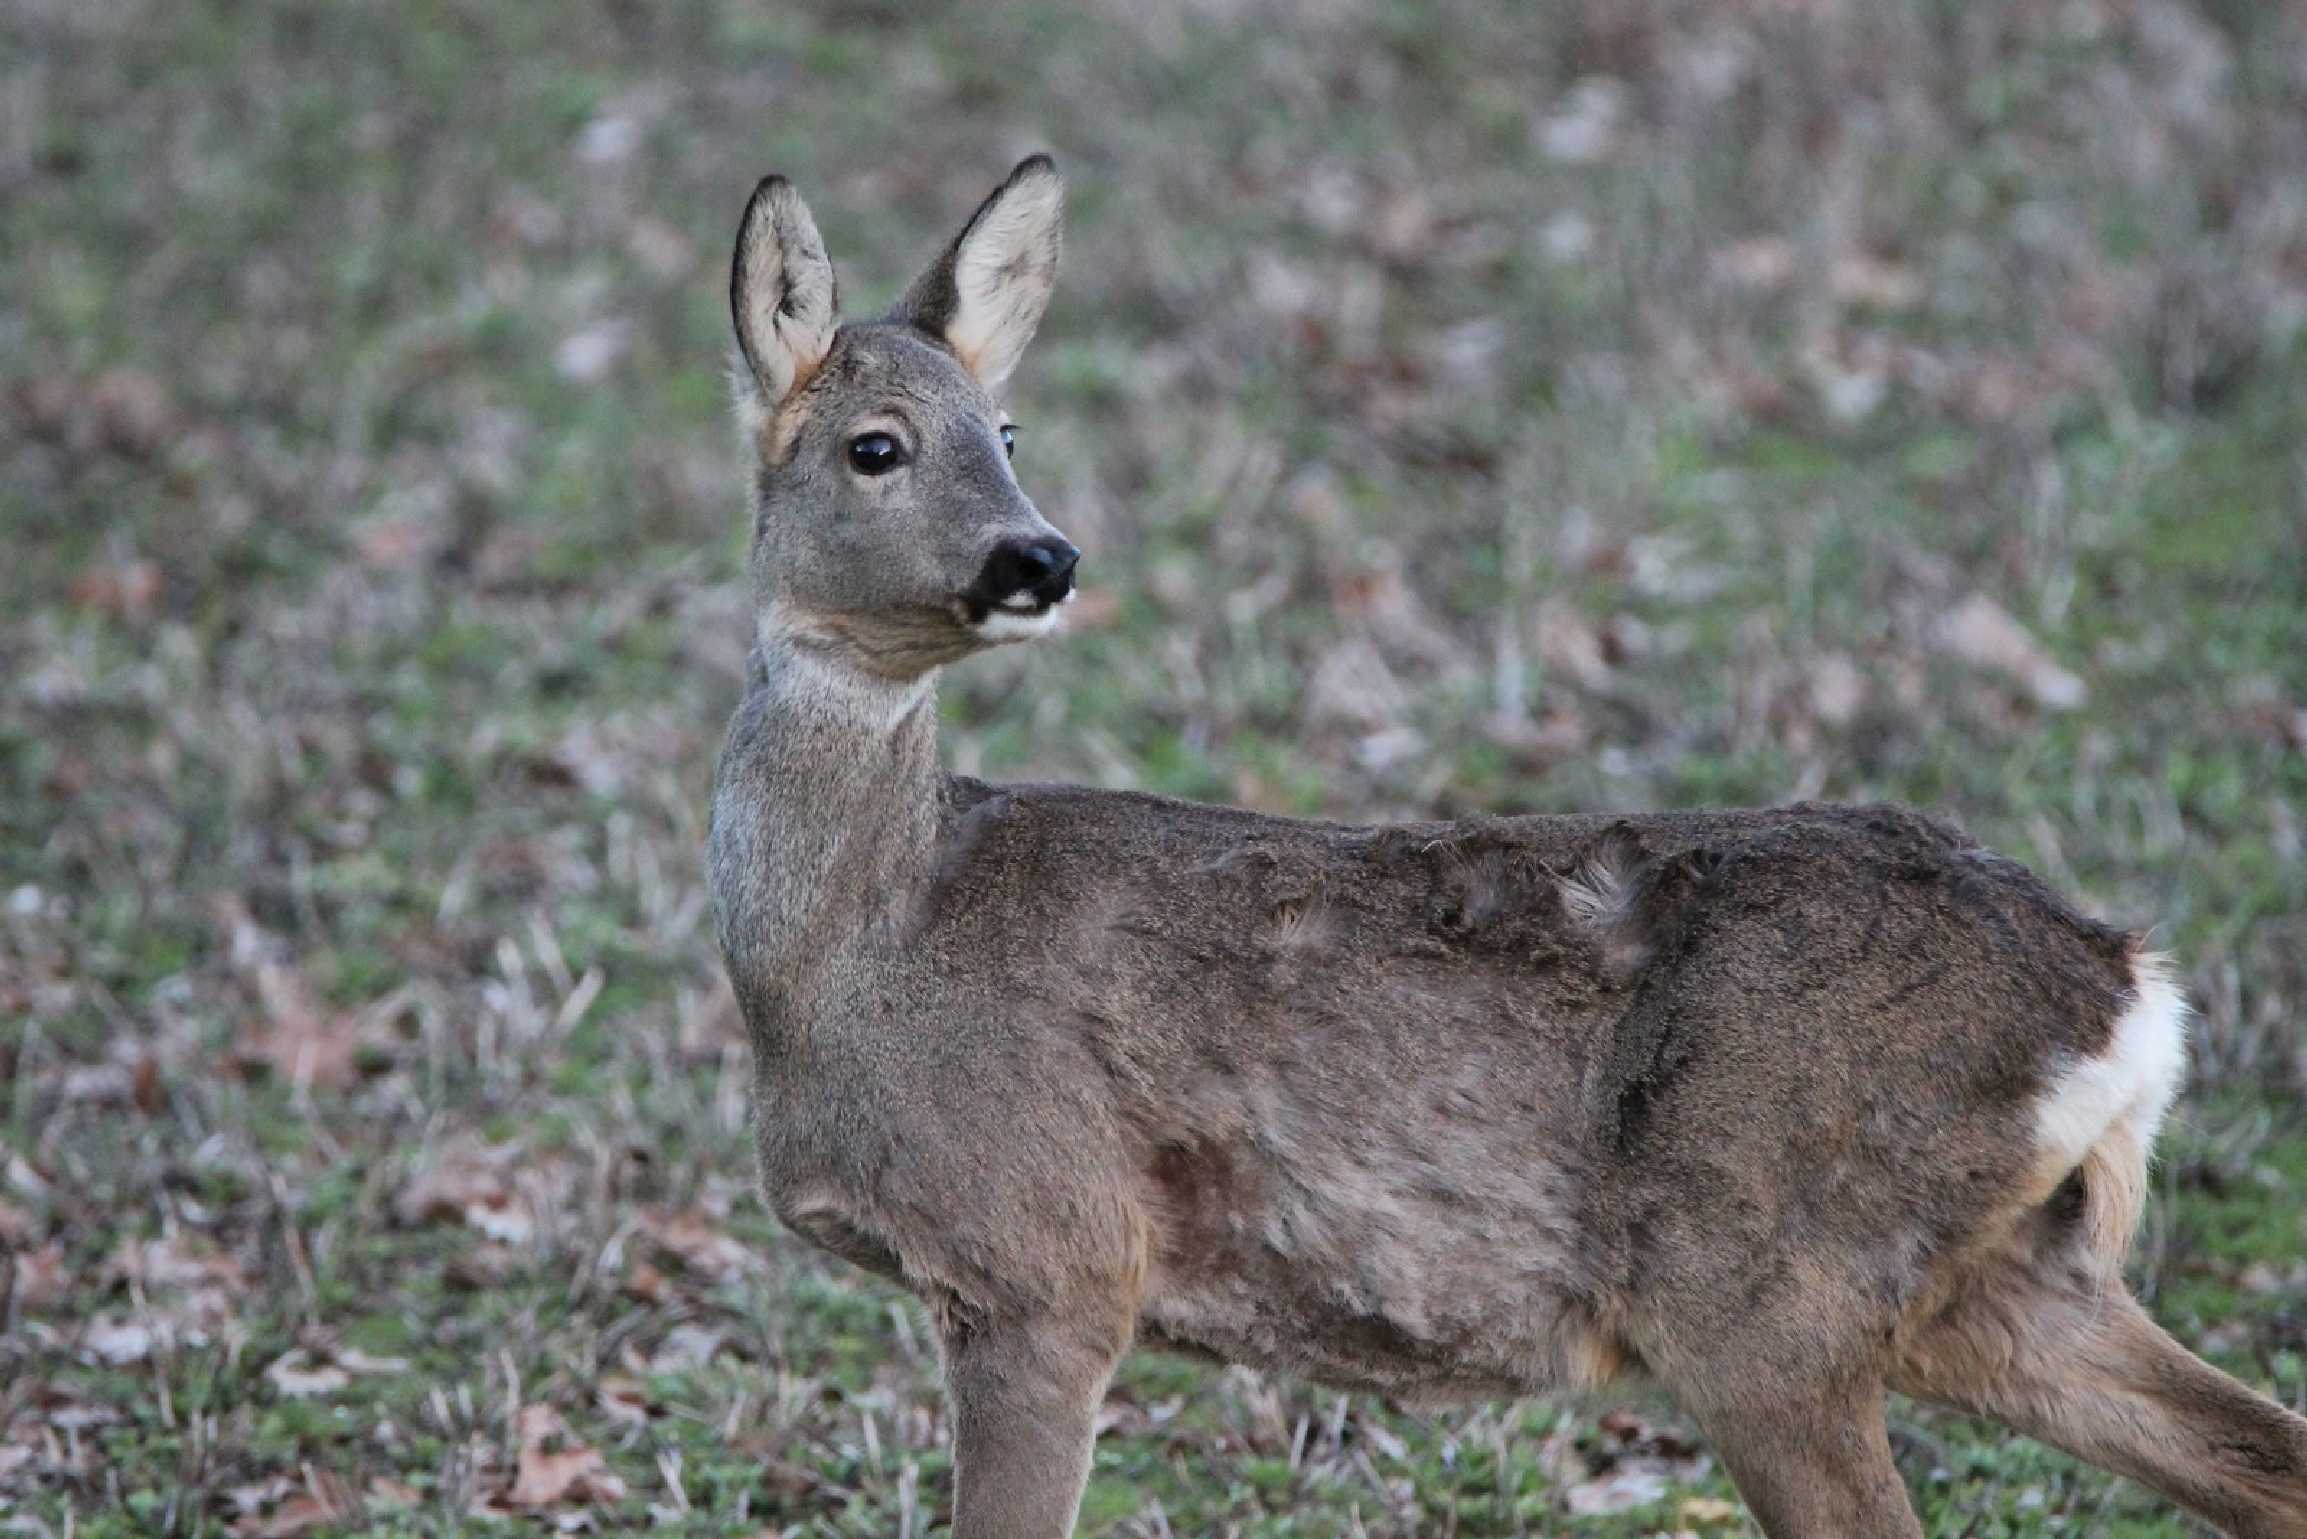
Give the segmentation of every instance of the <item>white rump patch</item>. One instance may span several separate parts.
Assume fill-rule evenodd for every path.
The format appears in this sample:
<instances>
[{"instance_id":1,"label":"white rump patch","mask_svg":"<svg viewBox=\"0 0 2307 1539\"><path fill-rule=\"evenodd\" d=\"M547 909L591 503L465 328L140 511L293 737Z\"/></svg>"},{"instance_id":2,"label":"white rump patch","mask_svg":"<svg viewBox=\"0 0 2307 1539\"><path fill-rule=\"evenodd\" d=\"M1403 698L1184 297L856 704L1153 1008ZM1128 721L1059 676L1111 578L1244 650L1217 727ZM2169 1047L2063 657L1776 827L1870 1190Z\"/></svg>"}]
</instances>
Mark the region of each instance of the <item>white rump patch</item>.
<instances>
[{"instance_id":1,"label":"white rump patch","mask_svg":"<svg viewBox=\"0 0 2307 1539\"><path fill-rule=\"evenodd\" d=\"M2110 1044L2102 1055L2073 1063L2057 1077L2036 1110L2036 1176L2045 1196L2111 1134L2127 1137L2142 1163L2186 1074L2187 1005L2165 956L2141 952L2134 960L2132 997L2115 1022Z\"/></svg>"}]
</instances>

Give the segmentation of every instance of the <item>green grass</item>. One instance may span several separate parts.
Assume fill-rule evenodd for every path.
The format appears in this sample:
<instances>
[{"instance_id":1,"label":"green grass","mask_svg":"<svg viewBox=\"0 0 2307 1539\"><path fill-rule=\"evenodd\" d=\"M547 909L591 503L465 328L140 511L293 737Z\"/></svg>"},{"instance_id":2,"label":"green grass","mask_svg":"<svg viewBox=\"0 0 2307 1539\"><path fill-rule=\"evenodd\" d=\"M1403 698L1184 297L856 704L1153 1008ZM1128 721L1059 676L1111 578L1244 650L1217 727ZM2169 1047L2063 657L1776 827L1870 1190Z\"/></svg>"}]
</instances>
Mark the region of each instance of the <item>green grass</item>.
<instances>
[{"instance_id":1,"label":"green grass","mask_svg":"<svg viewBox=\"0 0 2307 1539\"><path fill-rule=\"evenodd\" d=\"M2179 1336L2295 1405L2307 1400L2307 1040L2307 381L2299 214L2280 168L2307 163L2299 22L2274 6L1697 7L1655 26L1600 0L1526 12L1456 0L1294 7L784 7L120 2L23 10L0 39L0 1048L0 1505L13 1531L66 1535L529 1532L555 1516L690 1535L928 1535L952 1489L933 1352L910 1304L784 1237L748 1191L744 1048L701 904L703 794L746 646L740 475L722 400L725 243L752 180L780 168L807 190L859 313L878 307L1021 152L1049 146L1072 176L1067 269L1017 398L1024 484L1089 554L1085 623L1060 646L980 659L946 681L948 757L982 774L1069 777L1350 818L1892 796L1938 808L2178 954L2203 1019L2135 1279ZM1598 1402L1426 1412L1147 1357L1117 1381L1081 1529L1108 1537L1737 1532L1720 1473L1679 1448L1661 1503L1574 1516L1570 1493L1620 1452ZM1894 1405L1900 1462L1934 1536L2191 1533L2138 1491L1992 1428ZM616 1479L510 1516L524 1407L549 1407ZM1976 595L2023 629L2017 671L1964 659L1944 627ZM2045 704L2047 666L2082 681L2079 705Z\"/></svg>"}]
</instances>

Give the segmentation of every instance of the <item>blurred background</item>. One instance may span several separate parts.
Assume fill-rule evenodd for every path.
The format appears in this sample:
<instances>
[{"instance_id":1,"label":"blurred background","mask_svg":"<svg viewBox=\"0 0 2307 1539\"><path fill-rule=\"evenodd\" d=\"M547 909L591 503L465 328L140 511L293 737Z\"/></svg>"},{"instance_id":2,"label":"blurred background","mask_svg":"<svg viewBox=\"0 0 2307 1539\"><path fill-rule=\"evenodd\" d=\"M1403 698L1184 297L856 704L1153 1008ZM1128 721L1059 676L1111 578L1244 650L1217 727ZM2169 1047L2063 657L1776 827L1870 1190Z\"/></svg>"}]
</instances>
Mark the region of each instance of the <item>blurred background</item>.
<instances>
[{"instance_id":1,"label":"blurred background","mask_svg":"<svg viewBox=\"0 0 2307 1539\"><path fill-rule=\"evenodd\" d=\"M743 1042L714 958L699 860L706 786L747 646L740 461L724 398L726 248L753 180L780 169L811 199L855 314L878 310L1022 153L1050 148L1070 177L1071 231L1058 299L1015 390L1023 483L1088 556L1071 636L962 667L943 696L951 763L1352 819L1888 796L1931 806L2179 953L2202 1019L2192 1085L2160 1171L2139 1286L2182 1338L2295 1405L2307 1397L2307 861L2307 7L2270 0L1430 0L1223 0L949 7L544 0L10 0L0 11L0 1427L0 1530L38 1535L528 1532L927 1536L951 1497L933 1352L909 1304L781 1236L749 1192ZM1082 1532L1113 1537L1738 1533L1746 1521L1686 1427L1661 1406L1494 1406L1441 1415L1149 1358L1117 1383ZM1935 1534L2181 1534L2136 1492L1991 1429L1898 1405L1899 1457Z\"/></svg>"}]
</instances>

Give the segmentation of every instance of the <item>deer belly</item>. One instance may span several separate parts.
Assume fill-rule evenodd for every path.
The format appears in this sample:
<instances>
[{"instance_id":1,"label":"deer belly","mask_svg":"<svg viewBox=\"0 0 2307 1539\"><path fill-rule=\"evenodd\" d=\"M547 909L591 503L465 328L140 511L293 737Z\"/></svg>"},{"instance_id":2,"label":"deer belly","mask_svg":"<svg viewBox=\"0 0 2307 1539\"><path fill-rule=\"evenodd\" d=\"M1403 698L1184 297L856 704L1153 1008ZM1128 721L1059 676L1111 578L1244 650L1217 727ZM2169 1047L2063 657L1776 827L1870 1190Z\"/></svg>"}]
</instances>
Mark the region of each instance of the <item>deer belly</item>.
<instances>
[{"instance_id":1,"label":"deer belly","mask_svg":"<svg viewBox=\"0 0 2307 1539\"><path fill-rule=\"evenodd\" d=\"M1146 1341L1257 1367L1287 1371L1339 1387L1422 1399L1598 1387L1616 1374L1621 1358L1589 1304L1563 1179L1543 1161L1517 1172L1490 1166L1463 1179L1445 1179L1435 1162L1378 1147L1324 1162L1319 1176L1211 1147L1163 1149L1149 1172L1156 1242L1139 1319Z\"/></svg>"}]
</instances>

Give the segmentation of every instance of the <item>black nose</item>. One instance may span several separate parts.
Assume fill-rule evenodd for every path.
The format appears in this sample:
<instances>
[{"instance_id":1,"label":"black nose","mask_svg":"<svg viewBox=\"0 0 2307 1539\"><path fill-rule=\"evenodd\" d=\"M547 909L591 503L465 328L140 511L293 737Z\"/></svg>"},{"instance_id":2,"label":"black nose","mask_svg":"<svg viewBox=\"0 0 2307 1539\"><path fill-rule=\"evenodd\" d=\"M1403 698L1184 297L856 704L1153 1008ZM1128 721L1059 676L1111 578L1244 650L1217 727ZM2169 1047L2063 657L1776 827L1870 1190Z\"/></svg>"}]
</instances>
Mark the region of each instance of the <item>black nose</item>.
<instances>
[{"instance_id":1,"label":"black nose","mask_svg":"<svg viewBox=\"0 0 2307 1539\"><path fill-rule=\"evenodd\" d=\"M1064 539L1052 536L1029 541L1006 541L990 555L975 587L977 596L989 605L998 605L1027 595L1044 606L1060 602L1070 593L1080 552Z\"/></svg>"}]
</instances>

